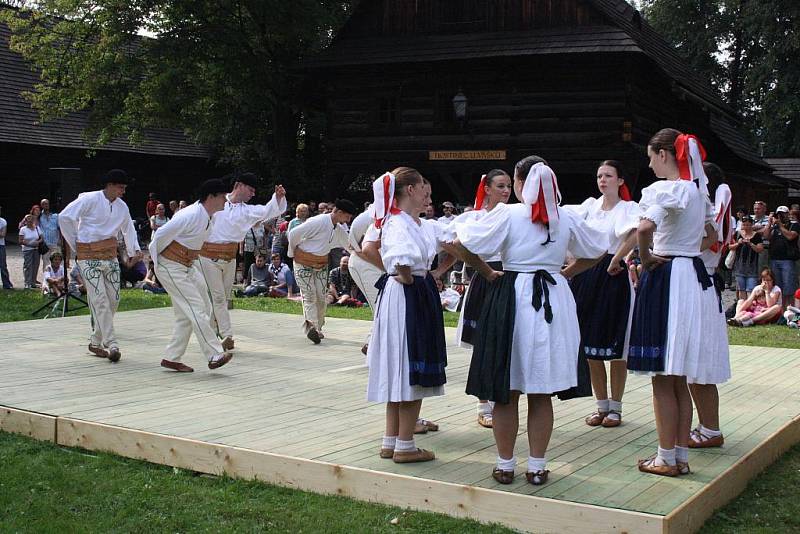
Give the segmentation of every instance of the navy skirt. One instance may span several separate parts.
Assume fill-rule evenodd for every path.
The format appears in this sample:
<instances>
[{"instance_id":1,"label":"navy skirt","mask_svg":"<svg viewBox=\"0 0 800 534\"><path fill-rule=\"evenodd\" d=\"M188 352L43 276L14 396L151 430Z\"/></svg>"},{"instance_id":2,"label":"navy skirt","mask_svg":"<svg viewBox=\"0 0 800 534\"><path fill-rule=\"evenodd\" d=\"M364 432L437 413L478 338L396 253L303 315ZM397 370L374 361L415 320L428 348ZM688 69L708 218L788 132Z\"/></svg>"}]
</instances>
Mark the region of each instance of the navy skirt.
<instances>
[{"instance_id":1,"label":"navy skirt","mask_svg":"<svg viewBox=\"0 0 800 534\"><path fill-rule=\"evenodd\" d=\"M429 273L425 276L413 276L413 284L403 285L405 300L405 317L409 365L409 381L412 386L430 387L443 386L446 382L445 368L447 363L443 317L440 296L433 278ZM381 294L390 275L384 273L375 285Z\"/></svg>"},{"instance_id":2,"label":"navy skirt","mask_svg":"<svg viewBox=\"0 0 800 534\"><path fill-rule=\"evenodd\" d=\"M479 318L488 290L490 283L482 276L475 271L470 279L469 288L467 292L467 296L463 305L463 321L461 335L461 341L474 346ZM489 262L488 264L493 270L502 271L502 262Z\"/></svg>"},{"instance_id":3,"label":"navy skirt","mask_svg":"<svg viewBox=\"0 0 800 534\"><path fill-rule=\"evenodd\" d=\"M626 269L618 275L610 276L607 271L614 256L608 253L599 264L571 279L570 284L576 303L577 314L581 333L581 346L579 357L596 360L612 360L625 358L624 348L630 314L631 300L631 287Z\"/></svg>"}]
</instances>

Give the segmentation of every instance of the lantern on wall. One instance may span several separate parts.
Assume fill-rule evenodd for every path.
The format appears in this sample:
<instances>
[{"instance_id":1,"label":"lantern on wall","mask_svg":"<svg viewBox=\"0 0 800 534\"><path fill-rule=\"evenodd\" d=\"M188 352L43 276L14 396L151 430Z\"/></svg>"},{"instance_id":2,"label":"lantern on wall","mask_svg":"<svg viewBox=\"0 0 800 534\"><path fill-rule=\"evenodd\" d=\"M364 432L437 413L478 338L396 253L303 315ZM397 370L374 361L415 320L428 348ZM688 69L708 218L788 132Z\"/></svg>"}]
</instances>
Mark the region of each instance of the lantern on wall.
<instances>
[{"instance_id":1,"label":"lantern on wall","mask_svg":"<svg viewBox=\"0 0 800 534\"><path fill-rule=\"evenodd\" d=\"M463 125L466 120L467 114L468 99L461 90L452 99L454 114L455 118Z\"/></svg>"}]
</instances>

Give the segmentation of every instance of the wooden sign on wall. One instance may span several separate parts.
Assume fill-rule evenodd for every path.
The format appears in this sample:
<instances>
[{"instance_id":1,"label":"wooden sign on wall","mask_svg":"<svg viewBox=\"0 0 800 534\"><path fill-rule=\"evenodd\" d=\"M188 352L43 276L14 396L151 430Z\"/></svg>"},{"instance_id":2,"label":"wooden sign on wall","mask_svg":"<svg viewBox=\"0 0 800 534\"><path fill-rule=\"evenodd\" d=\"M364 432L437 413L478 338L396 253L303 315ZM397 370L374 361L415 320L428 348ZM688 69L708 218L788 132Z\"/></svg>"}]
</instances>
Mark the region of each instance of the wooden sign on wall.
<instances>
[{"instance_id":1,"label":"wooden sign on wall","mask_svg":"<svg viewBox=\"0 0 800 534\"><path fill-rule=\"evenodd\" d=\"M507 150L454 150L452 151L429 151L429 160L507 160Z\"/></svg>"}]
</instances>

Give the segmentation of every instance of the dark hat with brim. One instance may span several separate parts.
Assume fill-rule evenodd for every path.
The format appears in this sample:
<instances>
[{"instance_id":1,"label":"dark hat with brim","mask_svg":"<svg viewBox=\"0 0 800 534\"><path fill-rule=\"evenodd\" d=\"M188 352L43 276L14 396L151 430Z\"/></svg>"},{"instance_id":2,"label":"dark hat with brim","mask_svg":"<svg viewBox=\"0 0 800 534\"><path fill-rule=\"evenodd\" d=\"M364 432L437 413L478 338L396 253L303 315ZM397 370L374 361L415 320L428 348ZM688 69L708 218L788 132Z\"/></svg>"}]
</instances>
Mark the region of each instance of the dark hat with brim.
<instances>
[{"instance_id":1,"label":"dark hat with brim","mask_svg":"<svg viewBox=\"0 0 800 534\"><path fill-rule=\"evenodd\" d=\"M233 174L230 179L232 187L236 182L239 182L254 188L258 187L258 177L256 174L249 172L245 172L243 173Z\"/></svg>"},{"instance_id":2,"label":"dark hat with brim","mask_svg":"<svg viewBox=\"0 0 800 534\"><path fill-rule=\"evenodd\" d=\"M198 189L197 196L198 200L203 201L209 196L228 193L230 188L220 179L210 179L202 183Z\"/></svg>"},{"instance_id":3,"label":"dark hat with brim","mask_svg":"<svg viewBox=\"0 0 800 534\"><path fill-rule=\"evenodd\" d=\"M124 170L120 169L111 169L102 177L101 182L104 185L110 183L127 185L131 184L132 180Z\"/></svg>"},{"instance_id":4,"label":"dark hat with brim","mask_svg":"<svg viewBox=\"0 0 800 534\"><path fill-rule=\"evenodd\" d=\"M346 199L337 199L335 202L335 207L339 210L347 213L354 216L357 212L355 205L350 200Z\"/></svg>"}]
</instances>

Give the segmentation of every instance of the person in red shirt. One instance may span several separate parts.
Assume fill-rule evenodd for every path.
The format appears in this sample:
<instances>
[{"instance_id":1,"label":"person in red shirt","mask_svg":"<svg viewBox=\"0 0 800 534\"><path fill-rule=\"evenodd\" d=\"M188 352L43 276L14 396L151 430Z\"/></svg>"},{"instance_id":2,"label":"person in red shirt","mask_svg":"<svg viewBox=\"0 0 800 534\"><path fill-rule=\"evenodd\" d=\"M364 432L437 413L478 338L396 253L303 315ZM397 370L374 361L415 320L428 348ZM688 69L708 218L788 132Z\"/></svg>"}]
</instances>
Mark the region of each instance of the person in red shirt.
<instances>
[{"instance_id":1,"label":"person in red shirt","mask_svg":"<svg viewBox=\"0 0 800 534\"><path fill-rule=\"evenodd\" d=\"M148 219L156 214L157 207L161 202L156 198L156 193L152 192L149 194L149 198L146 204L146 211Z\"/></svg>"}]
</instances>

